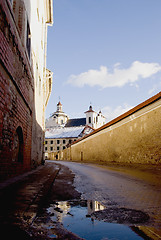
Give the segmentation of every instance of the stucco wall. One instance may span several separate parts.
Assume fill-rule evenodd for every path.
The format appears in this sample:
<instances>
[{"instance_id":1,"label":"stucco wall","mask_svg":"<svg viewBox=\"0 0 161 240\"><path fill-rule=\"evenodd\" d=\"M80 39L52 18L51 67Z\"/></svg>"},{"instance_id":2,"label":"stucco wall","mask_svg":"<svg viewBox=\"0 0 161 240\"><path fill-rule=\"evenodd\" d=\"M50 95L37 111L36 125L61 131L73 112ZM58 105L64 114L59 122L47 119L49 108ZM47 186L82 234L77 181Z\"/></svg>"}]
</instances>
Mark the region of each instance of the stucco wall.
<instances>
[{"instance_id":1,"label":"stucco wall","mask_svg":"<svg viewBox=\"0 0 161 240\"><path fill-rule=\"evenodd\" d=\"M75 161L98 162L96 163L105 162L135 163L143 163L141 164L149 163L156 164L161 163L161 101L160 96L157 100L151 103L137 111L118 121L93 134L90 135L86 138L76 143L71 145L71 147L65 150L63 154L63 159L71 160Z\"/></svg>"}]
</instances>

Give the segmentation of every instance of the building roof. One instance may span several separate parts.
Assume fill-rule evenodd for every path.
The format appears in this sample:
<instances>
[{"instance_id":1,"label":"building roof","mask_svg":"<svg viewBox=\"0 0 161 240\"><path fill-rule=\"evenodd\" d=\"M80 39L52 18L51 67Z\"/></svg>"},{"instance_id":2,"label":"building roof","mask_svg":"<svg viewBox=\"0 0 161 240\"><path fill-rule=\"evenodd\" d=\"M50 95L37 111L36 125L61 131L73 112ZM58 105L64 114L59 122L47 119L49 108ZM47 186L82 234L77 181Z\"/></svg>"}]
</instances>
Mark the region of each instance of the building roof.
<instances>
[{"instance_id":1,"label":"building roof","mask_svg":"<svg viewBox=\"0 0 161 240\"><path fill-rule=\"evenodd\" d=\"M74 119L69 119L66 124L65 127L70 127L85 126L86 124L86 118L78 118Z\"/></svg>"},{"instance_id":2,"label":"building roof","mask_svg":"<svg viewBox=\"0 0 161 240\"><path fill-rule=\"evenodd\" d=\"M68 138L76 138L83 132L84 128L84 126L80 127L69 127L59 128L47 129L45 133L45 138L49 139L53 139Z\"/></svg>"},{"instance_id":3,"label":"building roof","mask_svg":"<svg viewBox=\"0 0 161 240\"><path fill-rule=\"evenodd\" d=\"M96 112L94 111L93 110L91 105L90 104L89 110L84 113L92 112Z\"/></svg>"},{"instance_id":4,"label":"building roof","mask_svg":"<svg viewBox=\"0 0 161 240\"><path fill-rule=\"evenodd\" d=\"M59 101L57 104L57 106L60 105L62 106L61 102Z\"/></svg>"},{"instance_id":5,"label":"building roof","mask_svg":"<svg viewBox=\"0 0 161 240\"><path fill-rule=\"evenodd\" d=\"M54 112L51 116L50 118L51 118L55 116L58 116L56 117L60 116L64 116L68 117L68 115L62 111L58 112Z\"/></svg>"}]
</instances>

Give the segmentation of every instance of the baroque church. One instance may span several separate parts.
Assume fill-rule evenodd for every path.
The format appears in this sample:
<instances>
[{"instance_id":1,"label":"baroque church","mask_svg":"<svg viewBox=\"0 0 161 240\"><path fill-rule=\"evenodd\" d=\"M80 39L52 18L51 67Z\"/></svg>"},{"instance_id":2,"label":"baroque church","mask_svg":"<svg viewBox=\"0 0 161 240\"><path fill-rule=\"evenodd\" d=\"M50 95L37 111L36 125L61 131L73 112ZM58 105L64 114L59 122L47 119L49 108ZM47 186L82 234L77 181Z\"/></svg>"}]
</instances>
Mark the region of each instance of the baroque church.
<instances>
[{"instance_id":1,"label":"baroque church","mask_svg":"<svg viewBox=\"0 0 161 240\"><path fill-rule=\"evenodd\" d=\"M55 153L55 160L58 152L63 150L67 147L73 142L86 135L105 124L105 118L102 114L101 111L97 114L92 108L92 106L90 106L88 111L85 112L86 116L85 118L81 118L69 119L68 115L67 114L63 112L61 102L59 101L57 105L57 111L52 114L46 121L45 142L44 150L45 152L45 157L47 160L49 152L50 153Z\"/></svg>"}]
</instances>

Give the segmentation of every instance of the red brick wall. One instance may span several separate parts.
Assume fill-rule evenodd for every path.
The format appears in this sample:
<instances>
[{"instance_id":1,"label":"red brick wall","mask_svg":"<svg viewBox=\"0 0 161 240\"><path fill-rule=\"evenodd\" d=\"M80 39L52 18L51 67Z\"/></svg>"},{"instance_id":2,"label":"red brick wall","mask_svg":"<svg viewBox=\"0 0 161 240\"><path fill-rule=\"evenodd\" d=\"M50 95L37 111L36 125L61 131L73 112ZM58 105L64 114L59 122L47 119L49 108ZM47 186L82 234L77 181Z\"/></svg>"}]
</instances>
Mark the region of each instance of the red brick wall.
<instances>
[{"instance_id":1,"label":"red brick wall","mask_svg":"<svg viewBox=\"0 0 161 240\"><path fill-rule=\"evenodd\" d=\"M13 15L9 3L3 0L0 0L0 176L1 180L5 179L23 172L30 169L31 161L31 156L32 124L32 120L34 116L32 116L34 105L34 93L32 71L28 57L25 49L22 45L21 40L19 36L18 30L15 24ZM15 145L19 150L18 143L16 135L16 131L18 127L21 127L23 134L23 160L21 161L15 160Z\"/></svg>"}]
</instances>

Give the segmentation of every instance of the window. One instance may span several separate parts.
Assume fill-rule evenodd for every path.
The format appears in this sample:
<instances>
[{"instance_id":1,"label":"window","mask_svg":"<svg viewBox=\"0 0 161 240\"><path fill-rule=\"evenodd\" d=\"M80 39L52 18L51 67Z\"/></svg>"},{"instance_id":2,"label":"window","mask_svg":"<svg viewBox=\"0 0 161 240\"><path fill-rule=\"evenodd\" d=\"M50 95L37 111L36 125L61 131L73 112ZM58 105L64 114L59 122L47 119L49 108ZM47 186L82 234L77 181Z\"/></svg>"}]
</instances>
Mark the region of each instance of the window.
<instances>
[{"instance_id":1,"label":"window","mask_svg":"<svg viewBox=\"0 0 161 240\"><path fill-rule=\"evenodd\" d=\"M53 147L50 147L50 150L53 151Z\"/></svg>"},{"instance_id":2,"label":"window","mask_svg":"<svg viewBox=\"0 0 161 240\"><path fill-rule=\"evenodd\" d=\"M48 141L45 141L45 144L48 144Z\"/></svg>"},{"instance_id":3,"label":"window","mask_svg":"<svg viewBox=\"0 0 161 240\"><path fill-rule=\"evenodd\" d=\"M66 142L66 140L63 140L63 144L67 143Z\"/></svg>"},{"instance_id":4,"label":"window","mask_svg":"<svg viewBox=\"0 0 161 240\"><path fill-rule=\"evenodd\" d=\"M61 148L57 147L57 151L59 151L59 149Z\"/></svg>"},{"instance_id":5,"label":"window","mask_svg":"<svg viewBox=\"0 0 161 240\"><path fill-rule=\"evenodd\" d=\"M29 58L30 60L31 46L31 36L29 23L27 20L27 29L26 42L26 46Z\"/></svg>"},{"instance_id":6,"label":"window","mask_svg":"<svg viewBox=\"0 0 161 240\"><path fill-rule=\"evenodd\" d=\"M36 80L36 88L38 84L38 73L39 75L38 71L39 72L38 68L38 64L36 63L35 78Z\"/></svg>"},{"instance_id":7,"label":"window","mask_svg":"<svg viewBox=\"0 0 161 240\"><path fill-rule=\"evenodd\" d=\"M37 0L37 10L38 22L39 20L39 8L40 10L39 5L39 0Z\"/></svg>"},{"instance_id":8,"label":"window","mask_svg":"<svg viewBox=\"0 0 161 240\"><path fill-rule=\"evenodd\" d=\"M73 143L72 142L71 138L69 141L69 144Z\"/></svg>"},{"instance_id":9,"label":"window","mask_svg":"<svg viewBox=\"0 0 161 240\"><path fill-rule=\"evenodd\" d=\"M60 144L60 140L57 140L57 144Z\"/></svg>"},{"instance_id":10,"label":"window","mask_svg":"<svg viewBox=\"0 0 161 240\"><path fill-rule=\"evenodd\" d=\"M39 95L41 95L41 79L39 75Z\"/></svg>"},{"instance_id":11,"label":"window","mask_svg":"<svg viewBox=\"0 0 161 240\"><path fill-rule=\"evenodd\" d=\"M61 124L63 124L63 120L61 120Z\"/></svg>"},{"instance_id":12,"label":"window","mask_svg":"<svg viewBox=\"0 0 161 240\"><path fill-rule=\"evenodd\" d=\"M96 122L98 122L98 117L96 117Z\"/></svg>"},{"instance_id":13,"label":"window","mask_svg":"<svg viewBox=\"0 0 161 240\"><path fill-rule=\"evenodd\" d=\"M63 146L63 150L67 147Z\"/></svg>"},{"instance_id":14,"label":"window","mask_svg":"<svg viewBox=\"0 0 161 240\"><path fill-rule=\"evenodd\" d=\"M53 140L52 139L50 143L53 144Z\"/></svg>"},{"instance_id":15,"label":"window","mask_svg":"<svg viewBox=\"0 0 161 240\"><path fill-rule=\"evenodd\" d=\"M89 123L91 123L91 117L89 117Z\"/></svg>"},{"instance_id":16,"label":"window","mask_svg":"<svg viewBox=\"0 0 161 240\"><path fill-rule=\"evenodd\" d=\"M47 149L49 148L45 147L45 151L49 150Z\"/></svg>"},{"instance_id":17,"label":"window","mask_svg":"<svg viewBox=\"0 0 161 240\"><path fill-rule=\"evenodd\" d=\"M39 147L40 153L41 151L42 145L42 141L40 136Z\"/></svg>"}]
</instances>

